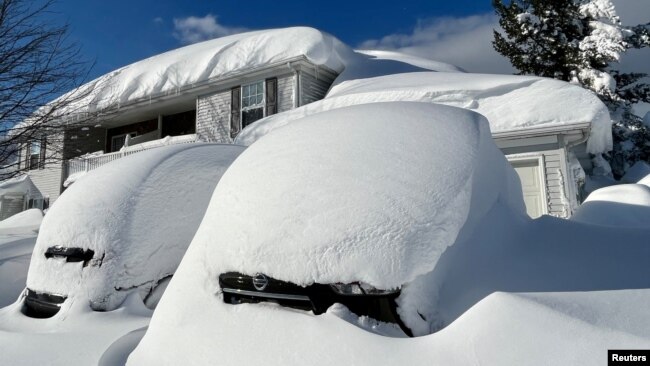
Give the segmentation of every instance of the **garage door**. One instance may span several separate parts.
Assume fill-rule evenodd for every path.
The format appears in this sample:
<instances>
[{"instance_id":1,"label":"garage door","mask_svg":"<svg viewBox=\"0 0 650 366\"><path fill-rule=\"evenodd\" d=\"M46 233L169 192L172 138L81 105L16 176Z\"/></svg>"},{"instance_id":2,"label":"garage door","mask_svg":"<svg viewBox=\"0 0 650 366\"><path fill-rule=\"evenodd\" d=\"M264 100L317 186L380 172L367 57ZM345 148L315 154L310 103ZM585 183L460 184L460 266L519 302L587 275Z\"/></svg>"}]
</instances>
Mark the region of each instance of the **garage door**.
<instances>
[{"instance_id":1,"label":"garage door","mask_svg":"<svg viewBox=\"0 0 650 366\"><path fill-rule=\"evenodd\" d=\"M515 161L511 162L521 181L524 200L527 212L531 217L535 218L540 216L545 213L545 193L541 183L540 174L539 160L524 161Z\"/></svg>"}]
</instances>

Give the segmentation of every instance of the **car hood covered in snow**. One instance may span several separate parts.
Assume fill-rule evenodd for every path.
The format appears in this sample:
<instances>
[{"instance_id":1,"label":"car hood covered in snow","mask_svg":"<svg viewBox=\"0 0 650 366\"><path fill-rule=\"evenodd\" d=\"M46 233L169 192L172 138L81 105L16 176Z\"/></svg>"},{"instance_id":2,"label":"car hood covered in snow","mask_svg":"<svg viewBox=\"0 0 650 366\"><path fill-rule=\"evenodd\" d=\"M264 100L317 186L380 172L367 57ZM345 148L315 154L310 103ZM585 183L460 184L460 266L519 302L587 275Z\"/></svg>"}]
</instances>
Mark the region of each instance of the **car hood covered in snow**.
<instances>
[{"instance_id":1,"label":"car hood covered in snow","mask_svg":"<svg viewBox=\"0 0 650 366\"><path fill-rule=\"evenodd\" d=\"M200 223L214 188L226 169L244 148L239 146L211 144L189 144L158 148L132 155L98 168L79 179L56 201L44 218L31 261L27 285L32 291L63 295L90 302L92 307L99 310L110 310L119 305L130 290L139 286L154 286L156 281L174 272ZM56 247L75 248L94 251L93 259L87 262L66 262L64 258L46 257L47 249Z\"/></svg>"}]
</instances>

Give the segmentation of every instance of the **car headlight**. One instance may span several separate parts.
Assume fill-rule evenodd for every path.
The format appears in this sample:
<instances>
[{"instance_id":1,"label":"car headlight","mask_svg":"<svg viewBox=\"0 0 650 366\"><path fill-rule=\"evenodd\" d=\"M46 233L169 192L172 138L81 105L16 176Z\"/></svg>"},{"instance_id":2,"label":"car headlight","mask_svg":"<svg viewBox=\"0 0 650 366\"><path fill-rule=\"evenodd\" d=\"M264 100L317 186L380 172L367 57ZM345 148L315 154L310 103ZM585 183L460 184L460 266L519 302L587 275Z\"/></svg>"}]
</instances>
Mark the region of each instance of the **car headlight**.
<instances>
[{"instance_id":1,"label":"car headlight","mask_svg":"<svg viewBox=\"0 0 650 366\"><path fill-rule=\"evenodd\" d=\"M366 284L362 282L347 283L349 284L340 283L330 284L331 289L338 294L342 295L351 296L376 295L386 295L396 293L400 291L399 288L385 290L383 289L378 289L370 285Z\"/></svg>"}]
</instances>

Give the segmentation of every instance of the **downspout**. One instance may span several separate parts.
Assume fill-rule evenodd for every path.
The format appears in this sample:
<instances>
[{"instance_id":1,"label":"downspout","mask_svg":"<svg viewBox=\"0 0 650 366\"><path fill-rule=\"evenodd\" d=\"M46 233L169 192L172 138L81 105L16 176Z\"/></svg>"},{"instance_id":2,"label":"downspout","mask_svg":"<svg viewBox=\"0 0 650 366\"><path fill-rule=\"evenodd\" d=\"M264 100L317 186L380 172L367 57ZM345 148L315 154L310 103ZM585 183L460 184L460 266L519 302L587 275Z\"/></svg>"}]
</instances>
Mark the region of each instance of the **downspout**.
<instances>
[{"instance_id":1,"label":"downspout","mask_svg":"<svg viewBox=\"0 0 650 366\"><path fill-rule=\"evenodd\" d=\"M293 109L297 108L301 105L300 96L300 72L299 68L291 64L291 62L287 63L288 68L294 72L294 86L293 105Z\"/></svg>"},{"instance_id":2,"label":"downspout","mask_svg":"<svg viewBox=\"0 0 650 366\"><path fill-rule=\"evenodd\" d=\"M565 162L566 170L567 174L573 175L566 180L568 185L564 188L568 188L569 192L568 192L571 197L575 197L576 200L575 205L571 204L572 199L565 196L569 201L568 210L568 216L570 217L573 213L577 207L584 198L581 188L575 180L575 176L573 176L574 172L570 169L571 165L569 158L570 154L572 153L570 149L574 147L584 143L588 140L590 135L590 131L586 133L582 130L580 131L582 137L576 140L569 143L565 143L564 135L562 138L562 145L564 145L565 157ZM572 183L576 182L576 184Z\"/></svg>"}]
</instances>

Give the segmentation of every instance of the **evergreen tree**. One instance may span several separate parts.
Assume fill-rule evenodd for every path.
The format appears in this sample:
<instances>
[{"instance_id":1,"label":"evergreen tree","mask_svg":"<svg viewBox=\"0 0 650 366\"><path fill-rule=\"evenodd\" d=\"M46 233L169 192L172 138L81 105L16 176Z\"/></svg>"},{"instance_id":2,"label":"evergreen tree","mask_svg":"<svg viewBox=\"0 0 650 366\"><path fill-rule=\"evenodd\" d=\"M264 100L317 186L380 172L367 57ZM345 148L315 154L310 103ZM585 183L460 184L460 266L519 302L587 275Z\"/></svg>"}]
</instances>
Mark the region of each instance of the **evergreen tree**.
<instances>
[{"instance_id":1,"label":"evergreen tree","mask_svg":"<svg viewBox=\"0 0 650 366\"><path fill-rule=\"evenodd\" d=\"M495 31L493 44L496 50L509 59L520 74L533 74L572 82L594 91L609 108L613 121L614 150L607 156L615 176L621 177L630 165L639 160L650 162L650 130L642 123L642 119L632 113L632 106L639 102L650 102L650 86L643 81L647 74L637 73L620 73L611 67L627 49L650 46L650 23L627 28L622 25L610 0L510 0L507 4L502 0L493 0L493 5L504 33Z\"/></svg>"}]
</instances>

